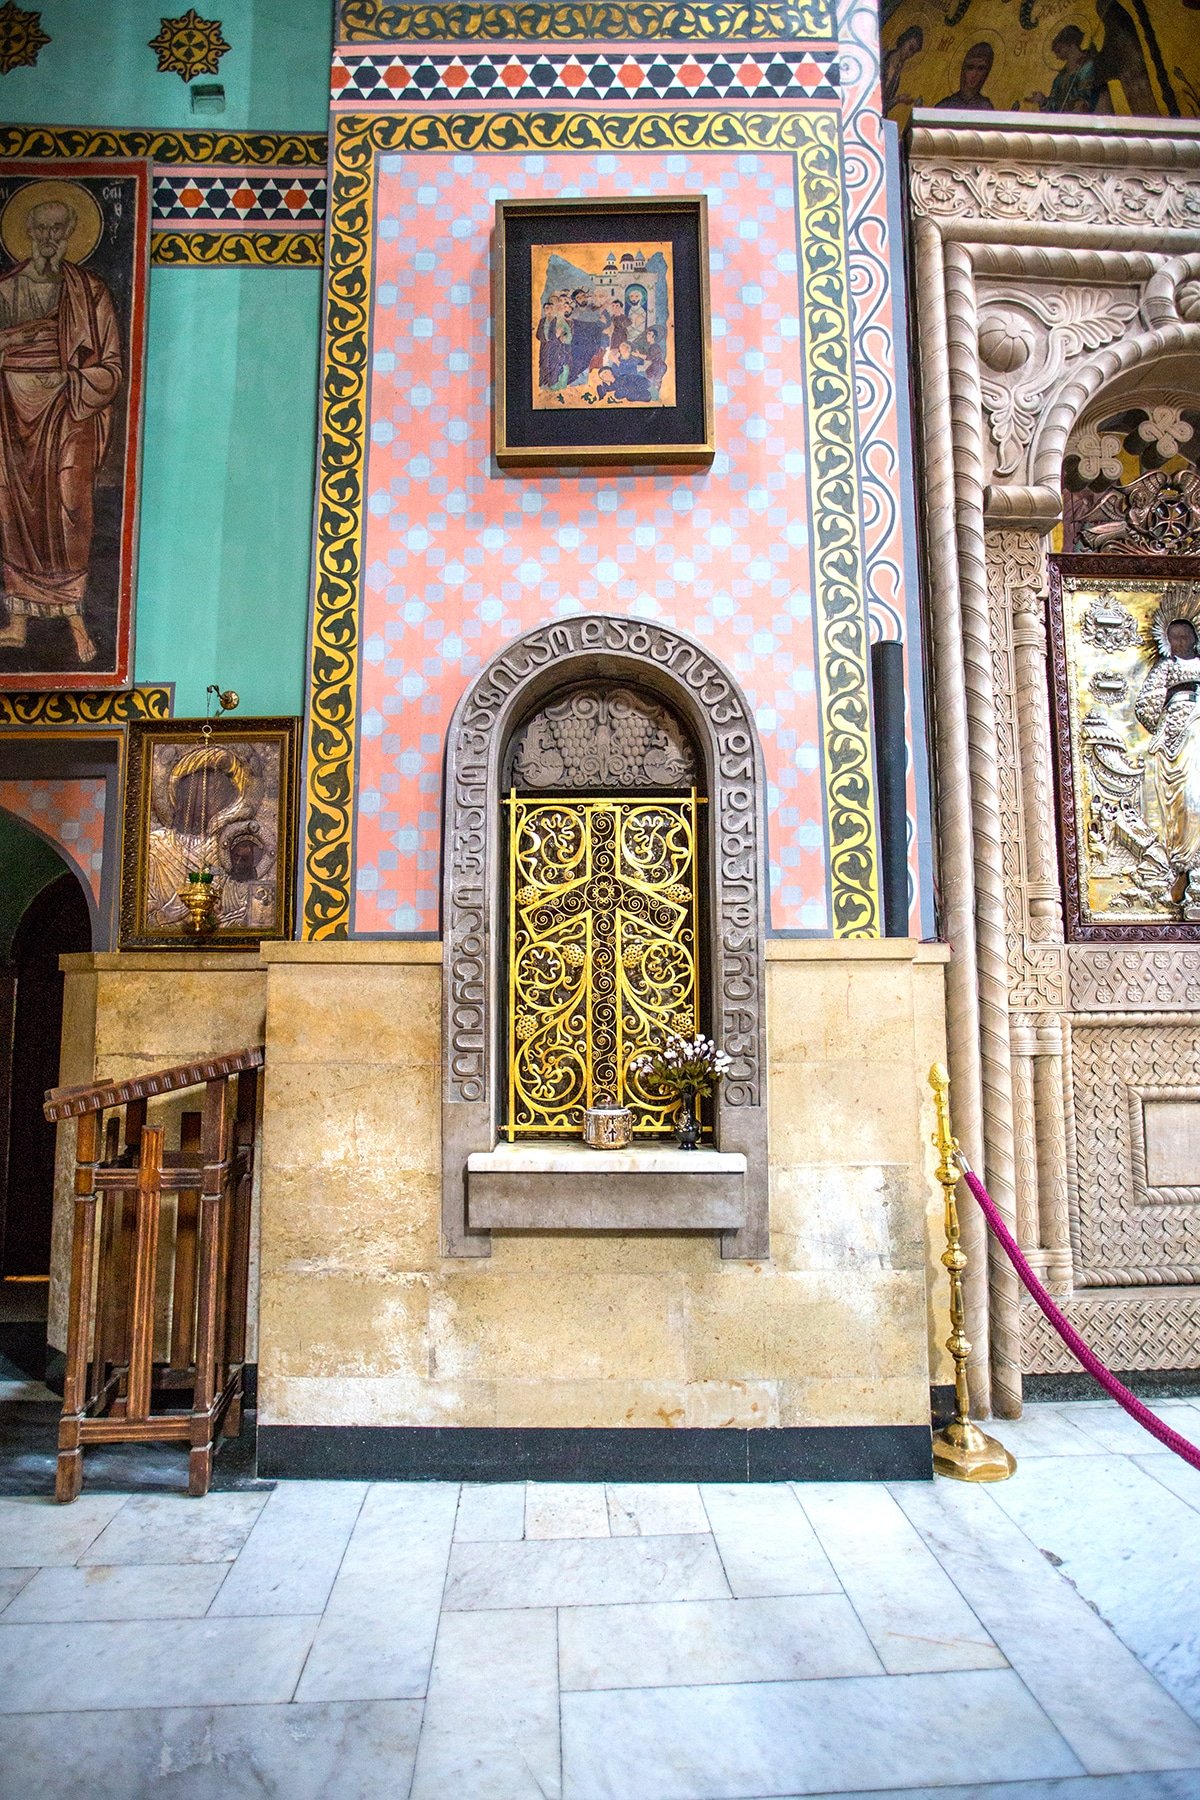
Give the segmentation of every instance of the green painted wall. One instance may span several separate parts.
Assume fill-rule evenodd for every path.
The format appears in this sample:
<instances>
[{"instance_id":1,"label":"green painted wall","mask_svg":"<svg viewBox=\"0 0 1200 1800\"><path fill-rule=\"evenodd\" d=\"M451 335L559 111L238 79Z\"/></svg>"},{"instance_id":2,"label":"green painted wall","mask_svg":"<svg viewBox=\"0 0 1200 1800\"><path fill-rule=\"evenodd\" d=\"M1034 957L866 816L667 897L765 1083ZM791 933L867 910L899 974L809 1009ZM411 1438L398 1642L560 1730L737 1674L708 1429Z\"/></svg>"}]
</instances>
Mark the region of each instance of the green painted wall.
<instances>
[{"instance_id":1,"label":"green painted wall","mask_svg":"<svg viewBox=\"0 0 1200 1800\"><path fill-rule=\"evenodd\" d=\"M0 114L6 122L75 125L217 127L232 129L324 129L328 113L328 81L332 35L332 0L212 0L195 8L201 18L217 18L230 49L220 60L217 74L199 79L224 85L226 104L222 115L193 114L191 91L178 74L158 72L156 55L147 45L159 32L163 16L182 16L188 8L161 0L36 0L43 30L52 41L40 51L36 68L20 68L0 77Z\"/></svg>"},{"instance_id":2,"label":"green painted wall","mask_svg":"<svg viewBox=\"0 0 1200 1800\"><path fill-rule=\"evenodd\" d=\"M317 412L320 288L319 271L161 269L151 274L135 648L136 679L175 682L178 715L202 714L205 688L213 680L240 692L242 714L298 714L303 702ZM41 25L51 39L35 66L0 77L0 116L11 123L247 129L323 130L327 123L332 0L226 0L196 9L203 18L218 18L230 49L211 78L225 86L224 112L193 113L191 89L176 74L160 74L149 44L167 10L160 0L40 0Z\"/></svg>"},{"instance_id":3,"label":"green painted wall","mask_svg":"<svg viewBox=\"0 0 1200 1800\"><path fill-rule=\"evenodd\" d=\"M67 871L67 864L45 840L22 824L10 813L0 810L0 964L7 960L13 935L29 903L44 887Z\"/></svg>"},{"instance_id":4,"label":"green painted wall","mask_svg":"<svg viewBox=\"0 0 1200 1800\"><path fill-rule=\"evenodd\" d=\"M205 687L215 680L240 692L242 714L297 714L302 707L311 541L317 394L320 271L159 269L152 275L135 656L137 680L176 682L176 712L183 716L203 713Z\"/></svg>"}]
</instances>

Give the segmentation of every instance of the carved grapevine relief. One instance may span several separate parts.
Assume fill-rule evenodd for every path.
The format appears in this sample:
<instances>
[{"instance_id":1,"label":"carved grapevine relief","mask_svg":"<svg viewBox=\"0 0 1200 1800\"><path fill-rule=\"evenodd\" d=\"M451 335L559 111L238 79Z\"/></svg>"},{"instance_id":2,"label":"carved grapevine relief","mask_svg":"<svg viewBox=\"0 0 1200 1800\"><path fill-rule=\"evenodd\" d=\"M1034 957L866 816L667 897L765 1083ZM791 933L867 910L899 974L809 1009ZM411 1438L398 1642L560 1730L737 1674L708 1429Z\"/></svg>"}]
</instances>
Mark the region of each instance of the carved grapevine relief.
<instances>
[{"instance_id":1,"label":"carved grapevine relief","mask_svg":"<svg viewBox=\"0 0 1200 1800\"><path fill-rule=\"evenodd\" d=\"M511 759L511 780L520 790L666 790L697 785L696 760L684 729L668 708L629 688L606 684L593 684L546 704L519 732Z\"/></svg>"}]
</instances>

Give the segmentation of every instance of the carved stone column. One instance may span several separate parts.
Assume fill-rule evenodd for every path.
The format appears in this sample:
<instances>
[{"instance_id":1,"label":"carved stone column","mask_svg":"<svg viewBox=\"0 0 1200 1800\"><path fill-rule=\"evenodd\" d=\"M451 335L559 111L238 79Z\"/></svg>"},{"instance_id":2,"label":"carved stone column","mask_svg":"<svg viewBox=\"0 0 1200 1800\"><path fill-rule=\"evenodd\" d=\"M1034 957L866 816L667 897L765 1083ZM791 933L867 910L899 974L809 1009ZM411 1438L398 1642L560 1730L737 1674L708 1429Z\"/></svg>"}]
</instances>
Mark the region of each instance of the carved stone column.
<instances>
[{"instance_id":1,"label":"carved stone column","mask_svg":"<svg viewBox=\"0 0 1200 1800\"><path fill-rule=\"evenodd\" d=\"M1064 1068L1063 1024L1059 1016L1046 1016L1037 1021L1037 1058L1034 1066L1037 1133L1038 1197L1041 1233L1040 1240L1045 1253L1046 1284L1051 1292L1062 1297L1071 1294L1073 1286L1073 1267L1071 1247Z\"/></svg>"},{"instance_id":2,"label":"carved stone column","mask_svg":"<svg viewBox=\"0 0 1200 1800\"><path fill-rule=\"evenodd\" d=\"M1026 881L1025 885L1030 937L1040 942L1062 942L1062 906L1055 828L1053 773L1048 700L1043 541L1038 533L1029 530L1004 533L1010 566L1010 596L1016 689Z\"/></svg>"},{"instance_id":3,"label":"carved stone column","mask_svg":"<svg viewBox=\"0 0 1200 1800\"><path fill-rule=\"evenodd\" d=\"M1035 1080L1035 1061L1038 1047L1035 1021L1025 1017L1016 1017L1011 1020L1010 1033L1012 1075L1017 1232L1018 1242L1036 1268L1042 1273L1041 1228L1039 1212L1039 1180Z\"/></svg>"}]
</instances>

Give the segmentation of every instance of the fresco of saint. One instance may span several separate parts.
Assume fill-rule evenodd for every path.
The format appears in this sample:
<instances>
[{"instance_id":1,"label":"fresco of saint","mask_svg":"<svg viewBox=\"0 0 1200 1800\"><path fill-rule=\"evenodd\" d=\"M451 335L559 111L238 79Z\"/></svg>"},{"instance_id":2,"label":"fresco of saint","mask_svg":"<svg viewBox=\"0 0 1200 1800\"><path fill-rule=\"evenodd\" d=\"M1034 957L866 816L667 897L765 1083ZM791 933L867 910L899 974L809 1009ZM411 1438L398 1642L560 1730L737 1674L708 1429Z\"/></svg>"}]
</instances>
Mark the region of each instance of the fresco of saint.
<instances>
[{"instance_id":1,"label":"fresco of saint","mask_svg":"<svg viewBox=\"0 0 1200 1800\"><path fill-rule=\"evenodd\" d=\"M97 654L83 614L92 545L94 490L111 434L113 408L123 377L120 331L111 293L103 280L79 265L100 237L102 224L96 200L76 183L42 182L24 191L33 204L5 211L5 248L26 252L0 280L0 549L3 559L3 599L8 618L0 633L0 646L23 648L31 621L61 619L67 622L79 664L88 665Z\"/></svg>"}]
</instances>

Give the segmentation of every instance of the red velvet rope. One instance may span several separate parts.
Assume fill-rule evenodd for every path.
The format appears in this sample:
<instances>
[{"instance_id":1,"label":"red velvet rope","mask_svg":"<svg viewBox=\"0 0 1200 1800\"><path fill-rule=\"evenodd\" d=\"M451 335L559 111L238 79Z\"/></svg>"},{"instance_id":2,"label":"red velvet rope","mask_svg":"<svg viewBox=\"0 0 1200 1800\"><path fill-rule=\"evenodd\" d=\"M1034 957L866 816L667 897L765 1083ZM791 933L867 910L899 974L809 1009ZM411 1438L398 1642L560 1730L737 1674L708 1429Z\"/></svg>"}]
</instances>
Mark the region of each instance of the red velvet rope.
<instances>
[{"instance_id":1,"label":"red velvet rope","mask_svg":"<svg viewBox=\"0 0 1200 1800\"><path fill-rule=\"evenodd\" d=\"M964 1168L964 1178L984 1214L990 1228L1005 1250L1027 1290L1063 1340L1088 1373L1113 1397L1122 1408L1158 1440L1196 1469L1200 1471L1200 1450L1163 1422L1104 1365L1074 1328L1043 1287L978 1177Z\"/></svg>"}]
</instances>

